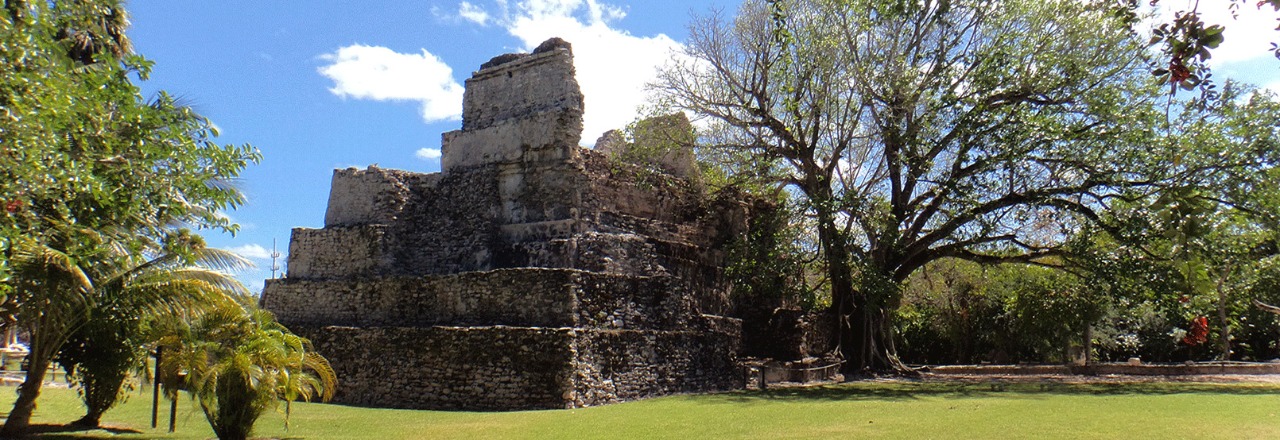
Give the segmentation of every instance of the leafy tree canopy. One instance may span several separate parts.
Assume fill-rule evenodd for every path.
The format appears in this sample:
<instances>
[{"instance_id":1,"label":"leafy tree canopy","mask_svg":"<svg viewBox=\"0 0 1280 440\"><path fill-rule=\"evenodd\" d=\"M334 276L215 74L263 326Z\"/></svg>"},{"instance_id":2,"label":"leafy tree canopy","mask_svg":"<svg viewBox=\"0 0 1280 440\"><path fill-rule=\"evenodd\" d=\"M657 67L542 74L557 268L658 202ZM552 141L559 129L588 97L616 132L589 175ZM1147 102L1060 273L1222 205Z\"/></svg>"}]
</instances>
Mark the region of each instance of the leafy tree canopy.
<instances>
[{"instance_id":1,"label":"leafy tree canopy","mask_svg":"<svg viewBox=\"0 0 1280 440\"><path fill-rule=\"evenodd\" d=\"M160 251L160 242L176 226L237 230L220 211L237 207L244 198L229 182L260 156L256 148L215 143L216 131L210 122L164 93L151 100L144 99L132 79L146 80L151 62L131 53L125 33L127 18L119 0L36 1L5 0L0 18L0 291L7 321L25 326L31 336L30 372L2 433L8 437L25 431L46 367L73 330L84 324L97 299L93 266L116 267L144 253Z\"/></svg>"},{"instance_id":2,"label":"leafy tree canopy","mask_svg":"<svg viewBox=\"0 0 1280 440\"><path fill-rule=\"evenodd\" d=\"M757 173L767 163L767 176L790 188L812 217L827 270L844 353L855 370L896 364L888 322L901 299L900 284L928 262L950 257L983 263L1012 262L1054 264L1069 252L1069 238L1089 224L1114 229L1104 217L1116 202L1148 200L1174 188L1212 188L1215 195L1232 183L1274 178L1274 118L1244 116L1230 107L1192 108L1173 102L1152 82L1144 60L1145 41L1138 41L1112 3L1067 1L925 1L749 0L731 21L715 15L693 23L685 60L664 71L655 87L668 105L701 116L717 128L713 147L745 153L752 159L737 170ZM1256 94L1260 110L1273 99ZM1236 128L1223 132L1210 131L1210 126Z\"/></svg>"}]
</instances>

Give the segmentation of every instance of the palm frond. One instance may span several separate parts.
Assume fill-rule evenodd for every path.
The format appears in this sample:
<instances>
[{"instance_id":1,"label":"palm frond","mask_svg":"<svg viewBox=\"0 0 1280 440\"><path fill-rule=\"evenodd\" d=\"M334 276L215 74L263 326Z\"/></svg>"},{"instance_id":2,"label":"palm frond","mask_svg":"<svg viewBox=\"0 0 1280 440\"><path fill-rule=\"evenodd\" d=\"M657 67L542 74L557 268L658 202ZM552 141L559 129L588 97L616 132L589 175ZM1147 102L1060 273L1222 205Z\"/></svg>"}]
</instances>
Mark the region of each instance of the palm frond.
<instances>
[{"instance_id":1,"label":"palm frond","mask_svg":"<svg viewBox=\"0 0 1280 440\"><path fill-rule=\"evenodd\" d=\"M255 267L253 262L237 254L226 250L213 248L205 248L200 250L196 254L196 263L202 266L221 271L232 272Z\"/></svg>"}]
</instances>

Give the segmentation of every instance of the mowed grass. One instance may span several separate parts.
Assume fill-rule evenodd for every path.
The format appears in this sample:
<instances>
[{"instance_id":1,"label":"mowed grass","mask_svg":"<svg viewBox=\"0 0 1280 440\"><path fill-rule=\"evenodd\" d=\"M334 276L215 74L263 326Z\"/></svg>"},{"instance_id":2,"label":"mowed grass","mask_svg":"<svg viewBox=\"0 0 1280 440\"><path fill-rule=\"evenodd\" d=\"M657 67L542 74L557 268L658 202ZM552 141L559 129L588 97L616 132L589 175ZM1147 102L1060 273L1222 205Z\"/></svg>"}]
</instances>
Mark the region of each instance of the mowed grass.
<instances>
[{"instance_id":1,"label":"mowed grass","mask_svg":"<svg viewBox=\"0 0 1280 440\"><path fill-rule=\"evenodd\" d=\"M928 382L857 382L825 387L666 397L586 409L509 412L460 412L375 409L311 403L294 404L291 430L283 430L283 414L270 413L259 422L254 436L266 438L333 439L512 439L746 438L755 439L909 438L913 439L994 438L1280 438L1280 386L1273 384L1191 384L1187 383L1082 385L1050 384L967 384ZM56 439L83 438L141 439L145 438L208 439L214 435L191 399L180 399L176 434L166 434L168 406L162 405L160 429L150 429L150 395L135 395L103 419L113 430L63 431L60 425L78 418L82 412L74 390L46 389L40 399L34 422L47 432L36 438ZM0 388L0 411L7 412L13 403L15 387Z\"/></svg>"}]
</instances>

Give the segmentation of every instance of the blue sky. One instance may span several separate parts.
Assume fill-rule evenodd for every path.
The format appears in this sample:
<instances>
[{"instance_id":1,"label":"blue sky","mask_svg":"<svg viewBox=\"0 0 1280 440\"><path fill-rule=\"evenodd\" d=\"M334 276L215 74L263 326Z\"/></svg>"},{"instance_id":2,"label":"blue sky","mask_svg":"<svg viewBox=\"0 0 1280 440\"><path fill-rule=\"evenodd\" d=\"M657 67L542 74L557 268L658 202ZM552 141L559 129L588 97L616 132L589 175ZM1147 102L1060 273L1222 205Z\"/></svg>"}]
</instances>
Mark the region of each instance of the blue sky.
<instances>
[{"instance_id":1,"label":"blue sky","mask_svg":"<svg viewBox=\"0 0 1280 440\"><path fill-rule=\"evenodd\" d=\"M205 234L211 245L237 251L259 265L239 276L253 291L270 275L270 251L273 239L284 256L292 227L322 227L332 169L370 165L424 172L439 171L440 134L460 127L461 84L480 64L501 53L528 51L547 38L559 35L574 44L579 79L587 100L584 142L591 142L605 130L630 123L643 99L641 87L656 66L684 40L691 13L704 14L717 7L732 12L738 0L652 1L563 0L526 0L311 2L162 0L130 2L131 36L137 52L156 62L150 80L141 84L148 95L161 89L181 98L219 126L222 143L251 144L263 151L263 162L246 170L239 183L249 203L229 215L243 227L238 235ZM1215 54L1216 77L1235 77L1280 91L1280 64L1266 51L1266 41L1280 40L1272 14L1242 14L1240 21L1231 21L1224 11L1205 20L1228 23L1227 44Z\"/></svg>"}]
</instances>

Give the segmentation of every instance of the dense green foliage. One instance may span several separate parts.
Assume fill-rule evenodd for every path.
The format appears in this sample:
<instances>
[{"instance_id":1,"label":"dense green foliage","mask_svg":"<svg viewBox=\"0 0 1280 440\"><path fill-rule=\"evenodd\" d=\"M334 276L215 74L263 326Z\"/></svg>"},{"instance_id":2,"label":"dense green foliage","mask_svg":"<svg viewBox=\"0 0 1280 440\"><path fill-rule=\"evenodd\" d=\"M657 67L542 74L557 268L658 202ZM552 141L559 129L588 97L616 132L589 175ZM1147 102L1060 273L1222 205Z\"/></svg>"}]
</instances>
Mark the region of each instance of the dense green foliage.
<instances>
[{"instance_id":1,"label":"dense green foliage","mask_svg":"<svg viewBox=\"0 0 1280 440\"><path fill-rule=\"evenodd\" d=\"M252 298L247 297L236 303L223 303L194 315L175 315L157 324L157 334L164 335L155 345L165 353L157 370L169 399L176 399L180 390L189 390L220 440L243 440L247 438L259 417L282 400L286 402L286 428L293 401L317 399L328 401L336 389L336 376L326 360L313 351L309 341L293 334L277 322L270 313L257 307Z\"/></svg>"},{"instance_id":2,"label":"dense green foliage","mask_svg":"<svg viewBox=\"0 0 1280 440\"><path fill-rule=\"evenodd\" d=\"M165 336L156 327L155 322L181 313L192 314L206 308L234 302L249 295L248 290L226 272L241 268L249 264L246 260L230 252L206 248L198 236L191 236L184 232L171 237L166 243L173 252L118 268L116 273L100 275L95 289L99 299L89 311L89 320L74 331L57 355L56 360L66 371L85 401L87 413L77 424L96 426L104 413L117 403L129 386L131 373L144 369L146 355L157 339Z\"/></svg>"},{"instance_id":3,"label":"dense green foliage","mask_svg":"<svg viewBox=\"0 0 1280 440\"><path fill-rule=\"evenodd\" d=\"M731 21L716 15L693 23L685 61L664 70L656 87L665 104L709 118L713 126L704 143L729 153L703 156L738 161L718 168L771 180L800 206L801 224L812 225L810 253L822 263L843 354L851 368L899 368L893 331L908 279L931 262L952 258L986 264L1025 263L1070 269L1107 292L1083 296L1109 298L1128 280L1085 276L1111 252L1147 254L1144 263L1166 270L1179 268L1183 293L1229 295L1224 274L1244 265L1208 257L1237 254L1236 263L1253 254L1203 246L1210 241L1240 250L1250 246L1206 237L1200 231L1212 229L1237 238L1240 230L1273 224L1278 171L1275 96L1248 93L1232 85L1212 99L1190 102L1170 100L1163 85L1152 81L1145 63L1144 43L1128 32L1127 11L1113 2L895 2L814 0L747 1ZM1024 330L1049 332L1033 319L1037 308L1076 307L1072 301L1040 299L1032 291L1003 294L1026 299L1008 312L1023 317ZM1185 228L1195 215L1217 220L1238 215L1240 219L1206 228ZM1078 325L1084 328L1105 310L1092 303ZM1009 286L1046 292L1061 291L1054 284Z\"/></svg>"},{"instance_id":4,"label":"dense green foliage","mask_svg":"<svg viewBox=\"0 0 1280 440\"><path fill-rule=\"evenodd\" d=\"M177 225L235 231L235 226L218 212L241 204L244 198L229 182L260 155L250 146L221 145L212 140L217 134L211 123L165 94L145 101L132 79L145 79L151 63L132 53L124 33L128 20L119 0L52 2L6 0L0 18L0 208L0 292L8 325L20 325L30 336L29 373L2 433L8 436L24 432L48 364L74 333L115 336L120 327L83 328L95 318L109 319L116 305L112 277L129 272L121 268L143 263L145 256L175 251L161 246ZM169 298L157 292L149 292L150 307L169 305Z\"/></svg>"},{"instance_id":5,"label":"dense green foliage","mask_svg":"<svg viewBox=\"0 0 1280 440\"><path fill-rule=\"evenodd\" d=\"M138 56L106 49L104 39L117 43L123 29L76 28L71 26L98 26L101 13L116 21L124 12L111 2L59 2L52 4L7 1L0 22L0 129L4 152L0 156L0 198L5 210L0 226L0 238L15 246L18 239L51 245L75 255L96 254L104 243L117 242L136 252L163 236L173 223L235 229L218 211L234 207L243 201L239 193L226 183L259 156L250 146L219 145L211 140L217 133L207 120L163 94L150 101L144 100L130 77L146 78L151 63ZM89 50L76 45L85 40ZM87 56L82 51L99 50Z\"/></svg>"}]
</instances>

